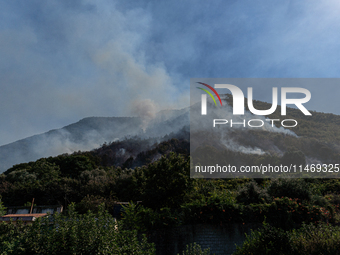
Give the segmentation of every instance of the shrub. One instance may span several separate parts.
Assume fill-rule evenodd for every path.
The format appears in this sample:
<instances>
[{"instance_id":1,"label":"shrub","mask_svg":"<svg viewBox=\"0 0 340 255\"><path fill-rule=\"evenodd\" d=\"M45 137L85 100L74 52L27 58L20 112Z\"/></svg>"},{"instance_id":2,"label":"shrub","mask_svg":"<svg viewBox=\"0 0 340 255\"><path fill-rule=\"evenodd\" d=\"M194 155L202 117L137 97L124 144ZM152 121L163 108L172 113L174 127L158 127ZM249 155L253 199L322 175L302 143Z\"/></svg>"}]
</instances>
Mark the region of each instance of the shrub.
<instances>
[{"instance_id":1,"label":"shrub","mask_svg":"<svg viewBox=\"0 0 340 255\"><path fill-rule=\"evenodd\" d=\"M269 203L259 204L251 204L246 206L240 207L241 211L240 211L242 222L262 222L266 216L266 221L273 226L288 230L293 228L300 227L304 221L306 223L314 222L312 223L327 222L334 222L334 215L332 206L325 206L325 207L315 204L310 201L303 201L296 198L294 199L286 197L281 198L274 198L273 202Z\"/></svg>"},{"instance_id":2,"label":"shrub","mask_svg":"<svg viewBox=\"0 0 340 255\"><path fill-rule=\"evenodd\" d=\"M272 180L267 190L269 195L273 197L281 197L298 198L304 200L310 200L312 196L312 193L310 188L308 184L302 179L276 179Z\"/></svg>"},{"instance_id":3,"label":"shrub","mask_svg":"<svg viewBox=\"0 0 340 255\"><path fill-rule=\"evenodd\" d=\"M270 198L265 189L263 189L254 181L250 181L252 182L247 183L244 185L238 190L237 201L246 205L249 204L253 204L262 203L268 201L270 201Z\"/></svg>"},{"instance_id":4,"label":"shrub","mask_svg":"<svg viewBox=\"0 0 340 255\"><path fill-rule=\"evenodd\" d=\"M183 222L187 224L204 223L216 224L220 224L225 223L231 221L235 221L239 219L239 207L236 203L235 195L229 191L224 190L222 191L217 191L209 192L209 195L200 199L197 199L191 202L182 205L182 210L184 214Z\"/></svg>"},{"instance_id":5,"label":"shrub","mask_svg":"<svg viewBox=\"0 0 340 255\"><path fill-rule=\"evenodd\" d=\"M105 198L104 198L100 196L88 195L82 199L76 206L77 211L80 213L85 213L90 210L90 211L94 213L98 212L99 208L100 205L104 203L105 203Z\"/></svg>"},{"instance_id":6,"label":"shrub","mask_svg":"<svg viewBox=\"0 0 340 255\"><path fill-rule=\"evenodd\" d=\"M252 231L251 235L246 237L246 240L241 247L237 247L237 251L233 255L245 255L249 254L256 255L270 254L287 255L329 255L338 254L340 243L340 227L323 224L316 225L312 224L303 224L300 229L289 231L284 231L281 229L272 227L266 224L260 230Z\"/></svg>"},{"instance_id":7,"label":"shrub","mask_svg":"<svg viewBox=\"0 0 340 255\"><path fill-rule=\"evenodd\" d=\"M250 236L246 235L246 239L241 248L237 246L237 250L233 255L254 255L279 254L290 254L291 249L289 241L289 237L285 231L279 228L273 227L266 223L264 223L262 229L258 230L252 231Z\"/></svg>"},{"instance_id":8,"label":"shrub","mask_svg":"<svg viewBox=\"0 0 340 255\"><path fill-rule=\"evenodd\" d=\"M121 222L122 226L121 227L126 230L136 230L140 232L148 232L157 229L178 226L181 222L181 215L178 214L176 210L174 211L169 208L165 207L158 210L154 210L150 208L145 207L142 205L137 205L130 201L129 205L123 206L122 218Z\"/></svg>"},{"instance_id":9,"label":"shrub","mask_svg":"<svg viewBox=\"0 0 340 255\"><path fill-rule=\"evenodd\" d=\"M340 227L336 226L327 225L324 223L317 225L310 224L308 225L304 224L299 230L293 230L290 234L291 243L292 249L292 254L313 255L330 255L339 253L340 241Z\"/></svg>"},{"instance_id":10,"label":"shrub","mask_svg":"<svg viewBox=\"0 0 340 255\"><path fill-rule=\"evenodd\" d=\"M184 251L183 251L182 255L210 255L210 248L209 248L202 250L199 244L194 243L186 246L186 250ZM179 253L178 255L180 255Z\"/></svg>"},{"instance_id":11,"label":"shrub","mask_svg":"<svg viewBox=\"0 0 340 255\"><path fill-rule=\"evenodd\" d=\"M267 214L268 222L277 227L280 227L284 229L291 229L295 227L300 227L303 222L310 222L317 223L323 220L329 220L331 216L330 212L325 208L318 206L316 206L308 202L303 202L297 198L293 199L291 198L286 197L282 198L275 198L269 209Z\"/></svg>"},{"instance_id":12,"label":"shrub","mask_svg":"<svg viewBox=\"0 0 340 255\"><path fill-rule=\"evenodd\" d=\"M0 237L0 244L1 254L96 254L117 254L121 255L125 254L146 255L150 255L155 254L155 249L153 244L149 244L145 236L140 238L135 230L129 231L120 229L114 218L104 211L104 206L102 206L97 215L90 212L84 215L79 215L75 210L73 205L69 206L68 215L64 216L60 214L53 215L53 218L40 218L31 225L26 226L22 231L15 231L16 227L8 227L9 232ZM10 239L6 238L9 234ZM12 232L16 233L15 236Z\"/></svg>"}]
</instances>

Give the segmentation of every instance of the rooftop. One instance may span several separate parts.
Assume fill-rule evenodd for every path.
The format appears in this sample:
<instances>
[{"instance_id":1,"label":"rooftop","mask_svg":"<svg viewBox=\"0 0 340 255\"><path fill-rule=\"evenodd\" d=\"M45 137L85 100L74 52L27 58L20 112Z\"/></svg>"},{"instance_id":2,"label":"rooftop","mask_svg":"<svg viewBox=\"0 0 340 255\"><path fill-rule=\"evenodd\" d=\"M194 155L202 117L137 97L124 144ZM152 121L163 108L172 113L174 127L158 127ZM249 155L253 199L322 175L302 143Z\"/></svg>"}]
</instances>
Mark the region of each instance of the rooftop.
<instances>
[{"instance_id":1,"label":"rooftop","mask_svg":"<svg viewBox=\"0 0 340 255\"><path fill-rule=\"evenodd\" d=\"M46 213L35 213L31 214L9 214L2 216L3 218L8 217L14 218L17 217L36 217L36 218L45 216L48 214Z\"/></svg>"}]
</instances>

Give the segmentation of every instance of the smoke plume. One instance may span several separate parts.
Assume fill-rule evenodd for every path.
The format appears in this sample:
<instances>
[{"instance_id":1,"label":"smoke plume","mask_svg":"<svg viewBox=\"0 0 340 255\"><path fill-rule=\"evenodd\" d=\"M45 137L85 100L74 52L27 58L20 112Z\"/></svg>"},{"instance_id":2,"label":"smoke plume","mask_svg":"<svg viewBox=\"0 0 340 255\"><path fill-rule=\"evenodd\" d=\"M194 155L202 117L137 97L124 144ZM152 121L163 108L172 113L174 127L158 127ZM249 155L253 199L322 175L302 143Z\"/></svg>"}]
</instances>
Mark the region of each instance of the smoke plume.
<instances>
[{"instance_id":1,"label":"smoke plume","mask_svg":"<svg viewBox=\"0 0 340 255\"><path fill-rule=\"evenodd\" d=\"M144 100L136 100L132 102L131 107L131 111L132 115L136 115L142 119L142 122L141 127L145 133L147 127L148 127L149 122L156 116L156 111L157 107L156 106L152 100L148 99Z\"/></svg>"}]
</instances>

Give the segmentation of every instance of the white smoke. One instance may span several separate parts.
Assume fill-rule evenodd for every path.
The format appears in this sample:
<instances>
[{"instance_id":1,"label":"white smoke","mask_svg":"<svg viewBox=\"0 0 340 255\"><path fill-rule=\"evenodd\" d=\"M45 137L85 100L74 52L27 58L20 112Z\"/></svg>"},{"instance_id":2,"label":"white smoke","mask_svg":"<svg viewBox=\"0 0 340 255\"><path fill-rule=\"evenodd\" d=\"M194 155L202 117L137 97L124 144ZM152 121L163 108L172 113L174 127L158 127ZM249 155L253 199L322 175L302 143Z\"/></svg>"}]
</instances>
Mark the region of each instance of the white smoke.
<instances>
[{"instance_id":1,"label":"white smoke","mask_svg":"<svg viewBox=\"0 0 340 255\"><path fill-rule=\"evenodd\" d=\"M78 151L88 151L101 146L106 141L104 137L95 130L87 131L86 139L79 141L73 141L71 133L64 129L58 129L60 130L55 130L56 134L52 136L48 135L48 133L42 134L39 138L35 143L31 145L31 149L34 154L44 156L54 156L65 153L72 153Z\"/></svg>"},{"instance_id":2,"label":"white smoke","mask_svg":"<svg viewBox=\"0 0 340 255\"><path fill-rule=\"evenodd\" d=\"M120 148L117 153L117 156L124 156L126 151L124 148Z\"/></svg>"},{"instance_id":3,"label":"white smoke","mask_svg":"<svg viewBox=\"0 0 340 255\"><path fill-rule=\"evenodd\" d=\"M236 142L231 138L229 138L229 139L222 136L221 143L228 149L232 151L245 153L246 154L251 154L262 155L267 153L263 151L263 150L257 147L252 148L241 145Z\"/></svg>"},{"instance_id":4,"label":"white smoke","mask_svg":"<svg viewBox=\"0 0 340 255\"><path fill-rule=\"evenodd\" d=\"M142 122L141 127L143 130L145 132L148 125L151 120L155 118L157 108L155 104L152 100L148 99L144 100L137 100L133 101L130 107L132 115L136 115L142 119Z\"/></svg>"}]
</instances>

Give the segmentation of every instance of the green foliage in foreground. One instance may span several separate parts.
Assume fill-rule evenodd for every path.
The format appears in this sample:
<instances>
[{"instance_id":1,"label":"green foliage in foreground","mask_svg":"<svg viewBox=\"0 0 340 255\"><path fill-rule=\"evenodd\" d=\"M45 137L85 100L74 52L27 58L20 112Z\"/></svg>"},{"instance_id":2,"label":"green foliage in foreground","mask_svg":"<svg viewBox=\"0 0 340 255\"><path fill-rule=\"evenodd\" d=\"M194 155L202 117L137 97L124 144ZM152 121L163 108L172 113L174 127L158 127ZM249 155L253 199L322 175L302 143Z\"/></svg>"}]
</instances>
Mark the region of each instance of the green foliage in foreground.
<instances>
[{"instance_id":1,"label":"green foliage in foreground","mask_svg":"<svg viewBox=\"0 0 340 255\"><path fill-rule=\"evenodd\" d=\"M126 254L143 255L150 255L155 254L155 249L153 244L148 244L145 236L138 238L137 232L132 230L121 230L114 219L101 208L98 215L89 212L84 215L80 215L75 212L73 204L69 208L69 213L65 216L59 214L55 214L52 219L45 218L39 219L31 225L24 226L20 224L16 226L12 224L4 223L0 224L0 253L5 255L10 254L106 254L122 255Z\"/></svg>"},{"instance_id":2,"label":"green foliage in foreground","mask_svg":"<svg viewBox=\"0 0 340 255\"><path fill-rule=\"evenodd\" d=\"M2 199L0 194L0 216L3 216L5 214L6 210L6 208L3 204Z\"/></svg>"},{"instance_id":3,"label":"green foliage in foreground","mask_svg":"<svg viewBox=\"0 0 340 255\"><path fill-rule=\"evenodd\" d=\"M325 226L323 230L311 228L316 237L312 240L307 237L308 232L299 229L294 232L293 228L301 228L303 222L307 224L334 223L340 222L340 210L339 179L216 179L210 180L189 178L190 158L170 153L157 161L143 167L132 169L122 169L118 167L101 167L90 156L66 155L15 166L5 174L0 175L0 194L5 205L21 205L35 197L39 204L63 204L67 202L76 202L78 213L85 213L83 216L74 212L72 206L68 216L57 215L53 221L40 220L31 226L16 226L9 224L0 224L0 254L153 254L155 249L135 232L151 234L154 230L174 227L187 224L204 224L225 225L231 223L261 223L265 219L272 227L267 226L267 232L256 232L248 239L238 254L281 254L295 254L305 250L305 254L332 254L333 248L340 248L336 241L338 237L333 235L328 241L330 233ZM140 204L129 203L122 212L123 225L119 226L119 233L115 230L113 218L102 211L99 205L103 203L109 211L114 212L115 201L144 201ZM195 252L195 246L190 246L188 252ZM73 176L72 168L78 169ZM4 209L0 201L0 212Z\"/></svg>"},{"instance_id":4,"label":"green foliage in foreground","mask_svg":"<svg viewBox=\"0 0 340 255\"><path fill-rule=\"evenodd\" d=\"M156 229L172 227L188 224L209 224L220 225L238 222L239 223L260 223L265 220L273 226L288 230L295 228L300 228L303 222L307 224L312 223L316 224L323 222L334 223L338 221L339 211L335 195L324 197L317 195L313 195L312 191L304 180L275 180L267 181L267 187L263 188L253 181L246 183L237 190L231 190L219 187L219 185L225 186L226 182L216 183L210 182L203 180L196 181L193 185L194 192L187 194L186 202L182 203L180 208L172 208L166 207L155 209L147 207L141 203L137 205L131 202L128 206L125 206L121 216L127 223L125 226L128 230L135 229L142 232L147 233ZM292 190L296 191L297 196L294 199L294 194L289 192ZM276 195L281 197L275 197L271 194L275 192Z\"/></svg>"},{"instance_id":5,"label":"green foliage in foreground","mask_svg":"<svg viewBox=\"0 0 340 255\"><path fill-rule=\"evenodd\" d=\"M210 248L209 248L202 250L199 244L194 243L186 246L186 249L181 255L210 255ZM179 255L181 254L177 254Z\"/></svg>"},{"instance_id":6,"label":"green foliage in foreground","mask_svg":"<svg viewBox=\"0 0 340 255\"><path fill-rule=\"evenodd\" d=\"M247 236L246 240L241 247L237 247L237 251L233 255L268 255L272 254L283 255L329 255L338 254L340 247L340 227L328 225L324 223L319 225L309 224L310 225L303 224L300 229L294 229L290 231L285 231L279 228L273 227L265 223L262 229L256 231L252 231L251 235Z\"/></svg>"}]
</instances>

